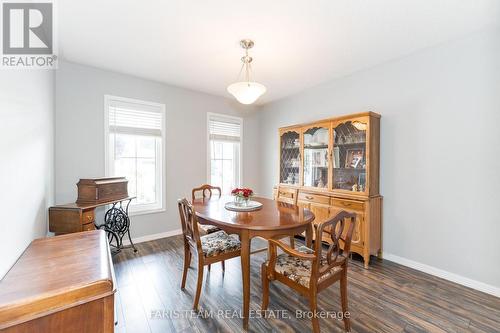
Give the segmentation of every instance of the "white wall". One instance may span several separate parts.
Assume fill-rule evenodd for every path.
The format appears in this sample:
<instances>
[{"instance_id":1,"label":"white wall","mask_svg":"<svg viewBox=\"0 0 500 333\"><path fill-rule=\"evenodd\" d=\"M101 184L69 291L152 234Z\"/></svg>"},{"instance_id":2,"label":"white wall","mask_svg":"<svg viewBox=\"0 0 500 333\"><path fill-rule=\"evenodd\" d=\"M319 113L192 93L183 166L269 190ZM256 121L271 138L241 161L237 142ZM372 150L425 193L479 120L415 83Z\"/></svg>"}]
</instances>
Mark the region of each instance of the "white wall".
<instances>
[{"instance_id":1,"label":"white wall","mask_svg":"<svg viewBox=\"0 0 500 333\"><path fill-rule=\"evenodd\" d=\"M53 178L54 84L54 71L42 70L1 70L0 75L0 176L0 210L2 214L0 221L0 277L3 277L33 239L45 236L47 232L47 209L53 202Z\"/></svg>"},{"instance_id":2,"label":"white wall","mask_svg":"<svg viewBox=\"0 0 500 333\"><path fill-rule=\"evenodd\" d=\"M257 151L253 146L259 143L257 132L257 118L250 116L252 108L238 109L239 105L230 100L134 77L61 61L56 76L56 200L58 204L75 201L77 192L76 184L79 178L100 177L105 175L104 154L104 95L108 94L166 104L166 212L153 214L133 216L131 229L132 237L140 237L180 229L177 205L177 199L186 196L190 198L192 188L207 182L207 111L244 117L243 174L244 185L256 188L259 177L258 172Z\"/></svg>"},{"instance_id":3,"label":"white wall","mask_svg":"<svg viewBox=\"0 0 500 333\"><path fill-rule=\"evenodd\" d=\"M277 182L278 146L278 127L361 111L371 110L381 114L381 193L384 197L383 236L384 252L453 273L500 289L500 212L499 208L500 169L500 31L485 31L455 42L429 49L399 60L315 87L286 99L266 105L260 115L260 132L262 145L261 164L261 191L270 196L272 187Z\"/></svg>"}]
</instances>

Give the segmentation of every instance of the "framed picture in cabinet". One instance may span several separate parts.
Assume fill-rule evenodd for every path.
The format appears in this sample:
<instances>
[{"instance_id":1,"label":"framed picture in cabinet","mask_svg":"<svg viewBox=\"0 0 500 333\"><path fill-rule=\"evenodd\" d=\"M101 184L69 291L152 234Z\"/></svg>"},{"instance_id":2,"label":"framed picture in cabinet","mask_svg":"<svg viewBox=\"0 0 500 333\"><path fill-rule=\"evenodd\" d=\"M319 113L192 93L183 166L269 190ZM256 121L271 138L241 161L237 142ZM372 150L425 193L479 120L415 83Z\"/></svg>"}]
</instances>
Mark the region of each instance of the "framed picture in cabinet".
<instances>
[{"instance_id":1,"label":"framed picture in cabinet","mask_svg":"<svg viewBox=\"0 0 500 333\"><path fill-rule=\"evenodd\" d=\"M362 168L364 153L364 149L357 148L355 149L348 149L346 153L346 157L345 168Z\"/></svg>"}]
</instances>

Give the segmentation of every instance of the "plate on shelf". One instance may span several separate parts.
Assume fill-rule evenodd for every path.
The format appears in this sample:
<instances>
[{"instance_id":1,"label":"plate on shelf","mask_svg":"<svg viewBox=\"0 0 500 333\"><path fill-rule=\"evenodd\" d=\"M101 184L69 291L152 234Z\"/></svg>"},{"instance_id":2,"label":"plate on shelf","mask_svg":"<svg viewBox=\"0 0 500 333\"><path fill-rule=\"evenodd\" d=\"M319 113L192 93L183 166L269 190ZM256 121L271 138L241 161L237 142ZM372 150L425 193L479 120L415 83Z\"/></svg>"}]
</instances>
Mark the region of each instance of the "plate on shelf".
<instances>
[{"instance_id":1,"label":"plate on shelf","mask_svg":"<svg viewBox=\"0 0 500 333\"><path fill-rule=\"evenodd\" d=\"M239 204L235 204L235 203L231 201L226 203L225 206L226 209L232 211L242 212L255 211L260 209L263 205L262 203L255 201L249 201L247 205L243 206Z\"/></svg>"}]
</instances>

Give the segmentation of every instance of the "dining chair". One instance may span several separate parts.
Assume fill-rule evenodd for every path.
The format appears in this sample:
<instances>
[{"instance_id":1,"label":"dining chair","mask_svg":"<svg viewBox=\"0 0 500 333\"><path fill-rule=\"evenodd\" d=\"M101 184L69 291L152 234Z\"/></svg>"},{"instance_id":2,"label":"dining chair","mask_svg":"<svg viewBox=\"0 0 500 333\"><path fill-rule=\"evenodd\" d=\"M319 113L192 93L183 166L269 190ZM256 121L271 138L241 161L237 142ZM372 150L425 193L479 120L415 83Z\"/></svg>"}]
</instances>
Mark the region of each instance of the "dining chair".
<instances>
[{"instance_id":1,"label":"dining chair","mask_svg":"<svg viewBox=\"0 0 500 333\"><path fill-rule=\"evenodd\" d=\"M208 200L212 198L213 191L217 191L218 193L218 198L221 198L222 192L220 187L213 186L208 184L204 184L200 186L200 187L192 189L192 201L194 201L197 197L197 193L198 195L201 191L201 196L198 197L204 200L208 199ZM199 227L202 234L203 235L204 235L216 232L221 230L221 229L215 226L209 225L204 225L200 224Z\"/></svg>"},{"instance_id":2,"label":"dining chair","mask_svg":"<svg viewBox=\"0 0 500 333\"><path fill-rule=\"evenodd\" d=\"M317 314L317 294L339 280L340 282L341 305L345 330L350 332L350 319L345 315L348 310L347 279L348 260L352 236L356 221L356 214L342 211L334 217L319 224L316 229L316 239L320 239L325 227L331 227L331 244L325 250L321 241L314 241L314 249L302 246L297 249L291 248L281 241L273 239L269 239L269 260L262 264L262 279L263 291L262 310L266 310L269 303L269 281L278 281L290 287L309 299L310 307L313 314ZM320 332L318 317L312 314L313 333ZM284 253L277 255L277 247L281 248Z\"/></svg>"},{"instance_id":3,"label":"dining chair","mask_svg":"<svg viewBox=\"0 0 500 333\"><path fill-rule=\"evenodd\" d=\"M198 221L193 207L186 198L178 200L178 206L180 217L184 243L184 262L181 289L185 288L187 273L192 257L197 255L198 265L198 272L196 292L192 309L197 310L201 293L202 282L203 280L204 266L236 257L241 256L241 244L238 238L230 235L221 230L217 232L202 236L199 233ZM223 264L223 272L225 268Z\"/></svg>"},{"instance_id":4,"label":"dining chair","mask_svg":"<svg viewBox=\"0 0 500 333\"><path fill-rule=\"evenodd\" d=\"M275 199L276 201L294 205L296 206L298 201L298 189L295 189L286 187L278 186ZM294 236L290 236L289 240L290 242L290 246L295 249L295 240Z\"/></svg>"}]
</instances>

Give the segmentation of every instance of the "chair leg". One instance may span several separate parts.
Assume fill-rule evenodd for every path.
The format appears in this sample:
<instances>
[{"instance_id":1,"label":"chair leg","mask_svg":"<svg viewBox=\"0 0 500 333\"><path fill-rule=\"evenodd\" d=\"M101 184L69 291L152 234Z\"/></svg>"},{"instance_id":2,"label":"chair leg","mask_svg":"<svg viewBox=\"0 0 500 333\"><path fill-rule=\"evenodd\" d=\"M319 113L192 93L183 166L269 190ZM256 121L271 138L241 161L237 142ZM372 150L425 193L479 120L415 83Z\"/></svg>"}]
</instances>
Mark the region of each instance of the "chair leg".
<instances>
[{"instance_id":1,"label":"chair leg","mask_svg":"<svg viewBox=\"0 0 500 333\"><path fill-rule=\"evenodd\" d=\"M223 272L225 272L225 261L224 260L222 261L221 262Z\"/></svg>"},{"instance_id":2,"label":"chair leg","mask_svg":"<svg viewBox=\"0 0 500 333\"><path fill-rule=\"evenodd\" d=\"M185 248L184 264L183 268L183 272L181 284L181 289L184 289L186 281L188 269L190 265L191 259L191 253L189 249L190 248Z\"/></svg>"},{"instance_id":3,"label":"chair leg","mask_svg":"<svg viewBox=\"0 0 500 333\"><path fill-rule=\"evenodd\" d=\"M204 267L203 263L199 260L198 267L198 272L197 285L195 297L193 306L193 310L198 310L198 306L201 293L201 289L203 280Z\"/></svg>"},{"instance_id":4,"label":"chair leg","mask_svg":"<svg viewBox=\"0 0 500 333\"><path fill-rule=\"evenodd\" d=\"M266 263L263 263L261 267L262 288L263 293L261 310L263 311L267 310L269 302L269 280L267 276L267 267Z\"/></svg>"},{"instance_id":5,"label":"chair leg","mask_svg":"<svg viewBox=\"0 0 500 333\"><path fill-rule=\"evenodd\" d=\"M343 319L346 332L350 332L351 328L350 323L350 318L349 318L344 315L347 313L348 309L348 305L347 286L347 271L344 267L344 271L340 280L341 305L343 314Z\"/></svg>"},{"instance_id":6,"label":"chair leg","mask_svg":"<svg viewBox=\"0 0 500 333\"><path fill-rule=\"evenodd\" d=\"M312 320L313 332L316 333L320 333L319 322L317 315L317 294L312 292L309 296L310 309L312 313Z\"/></svg>"},{"instance_id":7,"label":"chair leg","mask_svg":"<svg viewBox=\"0 0 500 333\"><path fill-rule=\"evenodd\" d=\"M295 249L295 241L294 236L290 236L289 240L291 248Z\"/></svg>"}]
</instances>

